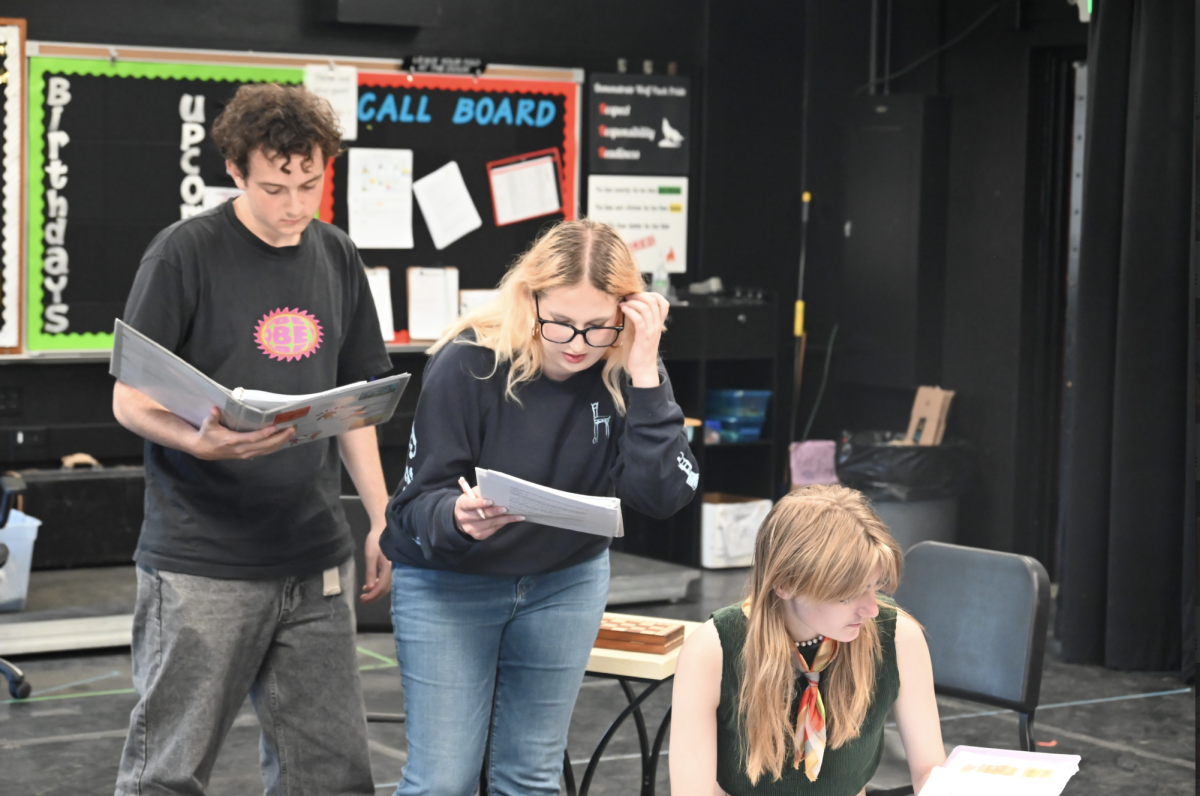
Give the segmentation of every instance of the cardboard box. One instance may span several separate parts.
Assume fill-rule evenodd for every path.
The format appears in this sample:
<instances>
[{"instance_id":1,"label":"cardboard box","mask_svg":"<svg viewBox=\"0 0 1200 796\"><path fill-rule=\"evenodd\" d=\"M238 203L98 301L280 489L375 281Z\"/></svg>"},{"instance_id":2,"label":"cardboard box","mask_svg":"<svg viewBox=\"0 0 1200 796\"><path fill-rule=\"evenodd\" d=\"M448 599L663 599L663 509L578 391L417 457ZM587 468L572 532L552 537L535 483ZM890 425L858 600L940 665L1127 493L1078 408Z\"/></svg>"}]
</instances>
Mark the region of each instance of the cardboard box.
<instances>
[{"instance_id":1,"label":"cardboard box","mask_svg":"<svg viewBox=\"0 0 1200 796\"><path fill-rule=\"evenodd\" d=\"M771 500L720 493L705 493L703 497L701 540L701 566L706 568L750 567L757 532L773 505Z\"/></svg>"},{"instance_id":2,"label":"cardboard box","mask_svg":"<svg viewBox=\"0 0 1200 796\"><path fill-rule=\"evenodd\" d=\"M904 444L913 444L931 446L940 444L943 438L950 405L955 393L935 386L920 386L917 392Z\"/></svg>"}]
</instances>

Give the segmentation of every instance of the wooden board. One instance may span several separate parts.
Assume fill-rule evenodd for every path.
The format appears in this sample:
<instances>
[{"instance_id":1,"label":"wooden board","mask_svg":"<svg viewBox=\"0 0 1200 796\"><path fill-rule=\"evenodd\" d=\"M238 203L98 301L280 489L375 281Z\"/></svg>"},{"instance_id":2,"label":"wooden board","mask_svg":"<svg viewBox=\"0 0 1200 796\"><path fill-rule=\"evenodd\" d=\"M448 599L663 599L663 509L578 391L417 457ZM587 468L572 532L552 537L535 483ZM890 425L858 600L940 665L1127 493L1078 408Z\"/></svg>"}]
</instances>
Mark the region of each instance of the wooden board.
<instances>
[{"instance_id":1,"label":"wooden board","mask_svg":"<svg viewBox=\"0 0 1200 796\"><path fill-rule=\"evenodd\" d=\"M596 646L617 649L631 649L630 645L638 645L656 648L650 651L665 652L682 644L684 637L684 626L678 622L647 617L638 617L606 613L602 619ZM641 647L634 646L635 651Z\"/></svg>"},{"instance_id":2,"label":"wooden board","mask_svg":"<svg viewBox=\"0 0 1200 796\"><path fill-rule=\"evenodd\" d=\"M587 665L587 673L592 674L602 674L628 677L646 680L662 680L673 677L680 647L661 654L594 647ZM685 638L701 625L700 622L680 621L684 628ZM610 616L640 618L632 615L608 614Z\"/></svg>"},{"instance_id":3,"label":"wooden board","mask_svg":"<svg viewBox=\"0 0 1200 796\"><path fill-rule=\"evenodd\" d=\"M684 639L682 634L677 638L662 644L621 641L612 639L598 638L594 645L597 648L622 650L636 652L642 652L652 654L664 654L682 646Z\"/></svg>"}]
</instances>

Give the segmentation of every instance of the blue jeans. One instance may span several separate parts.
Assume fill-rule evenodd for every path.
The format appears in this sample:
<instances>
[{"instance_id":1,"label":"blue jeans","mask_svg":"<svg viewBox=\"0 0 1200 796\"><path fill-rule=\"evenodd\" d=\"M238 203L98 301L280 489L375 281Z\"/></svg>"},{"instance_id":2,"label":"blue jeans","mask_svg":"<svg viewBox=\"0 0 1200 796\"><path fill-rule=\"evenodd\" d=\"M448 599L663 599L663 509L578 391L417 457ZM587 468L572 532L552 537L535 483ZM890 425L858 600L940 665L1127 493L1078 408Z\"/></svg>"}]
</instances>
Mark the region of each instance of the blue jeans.
<instances>
[{"instance_id":1,"label":"blue jeans","mask_svg":"<svg viewBox=\"0 0 1200 796\"><path fill-rule=\"evenodd\" d=\"M608 552L567 569L523 577L492 577L393 565L392 616L405 700L408 761L395 796L471 796L476 790L487 744L489 793L499 796L557 795L571 714L607 599L609 576Z\"/></svg>"}]
</instances>

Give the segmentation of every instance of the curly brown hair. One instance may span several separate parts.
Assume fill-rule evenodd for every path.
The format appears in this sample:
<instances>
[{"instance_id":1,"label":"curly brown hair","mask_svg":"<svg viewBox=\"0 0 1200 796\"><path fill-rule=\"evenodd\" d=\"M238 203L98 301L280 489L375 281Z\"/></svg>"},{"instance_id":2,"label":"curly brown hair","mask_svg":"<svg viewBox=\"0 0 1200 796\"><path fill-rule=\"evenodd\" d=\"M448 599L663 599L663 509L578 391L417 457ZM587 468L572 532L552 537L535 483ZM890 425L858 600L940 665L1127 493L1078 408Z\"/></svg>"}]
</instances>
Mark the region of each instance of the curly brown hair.
<instances>
[{"instance_id":1,"label":"curly brown hair","mask_svg":"<svg viewBox=\"0 0 1200 796\"><path fill-rule=\"evenodd\" d=\"M298 157L302 166L307 167L312 161L314 147L320 147L325 162L342 152L340 124L329 102L300 86L285 86L272 83L243 85L213 123L212 138L225 159L234 163L243 177L248 176L248 161L251 153L258 148L270 159Z\"/></svg>"}]
</instances>

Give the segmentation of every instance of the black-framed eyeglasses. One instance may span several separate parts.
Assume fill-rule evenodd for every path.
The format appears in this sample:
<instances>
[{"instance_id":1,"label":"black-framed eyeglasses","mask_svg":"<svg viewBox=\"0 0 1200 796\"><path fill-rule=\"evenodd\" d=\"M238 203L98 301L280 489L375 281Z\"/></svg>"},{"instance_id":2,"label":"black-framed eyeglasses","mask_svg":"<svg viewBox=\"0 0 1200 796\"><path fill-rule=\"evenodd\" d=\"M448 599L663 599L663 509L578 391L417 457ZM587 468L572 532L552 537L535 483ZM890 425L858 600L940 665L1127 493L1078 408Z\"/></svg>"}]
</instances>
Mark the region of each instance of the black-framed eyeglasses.
<instances>
[{"instance_id":1,"label":"black-framed eyeglasses","mask_svg":"<svg viewBox=\"0 0 1200 796\"><path fill-rule=\"evenodd\" d=\"M586 344L592 347L604 348L614 346L625 325L610 327L592 327L582 330L576 328L569 324L545 320L540 317L540 308L536 294L535 297L536 320L539 326L541 336L549 342L557 344L566 344L574 340L576 336L582 335Z\"/></svg>"}]
</instances>

